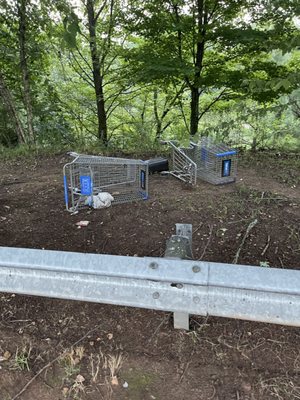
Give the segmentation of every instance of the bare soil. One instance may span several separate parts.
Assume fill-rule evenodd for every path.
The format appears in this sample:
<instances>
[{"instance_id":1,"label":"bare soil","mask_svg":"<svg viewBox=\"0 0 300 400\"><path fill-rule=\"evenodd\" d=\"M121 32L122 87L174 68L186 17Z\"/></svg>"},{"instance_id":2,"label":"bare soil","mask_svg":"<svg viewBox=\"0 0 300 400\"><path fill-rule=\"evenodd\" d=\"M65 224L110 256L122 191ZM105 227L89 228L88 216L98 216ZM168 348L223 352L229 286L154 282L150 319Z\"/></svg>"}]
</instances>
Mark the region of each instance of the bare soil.
<instances>
[{"instance_id":1,"label":"bare soil","mask_svg":"<svg viewBox=\"0 0 300 400\"><path fill-rule=\"evenodd\" d=\"M172 315L168 313L122 307L7 294L0 294L0 400L57 400L70 399L93 400L107 399L116 400L170 399L179 400L213 400L300 399L300 331L296 328L217 318L191 317L191 332L175 331L172 327ZM195 259L232 263L248 226L254 219L258 219L257 225L252 229L241 250L238 263L248 265L269 265L273 267L300 269L300 184L299 159L265 154L241 158L238 179L235 184L216 187L200 181L193 189L172 178L158 175L150 175L150 197L147 201L113 206L104 210L85 210L74 216L65 211L63 199L62 166L68 160L65 155L26 160L4 161L0 167L0 246L21 247L120 255L163 256L166 241L175 230L175 223L193 223L193 253ZM76 222L89 219L90 223L86 228L77 229ZM15 397L34 376L37 376L20 396Z\"/></svg>"}]
</instances>

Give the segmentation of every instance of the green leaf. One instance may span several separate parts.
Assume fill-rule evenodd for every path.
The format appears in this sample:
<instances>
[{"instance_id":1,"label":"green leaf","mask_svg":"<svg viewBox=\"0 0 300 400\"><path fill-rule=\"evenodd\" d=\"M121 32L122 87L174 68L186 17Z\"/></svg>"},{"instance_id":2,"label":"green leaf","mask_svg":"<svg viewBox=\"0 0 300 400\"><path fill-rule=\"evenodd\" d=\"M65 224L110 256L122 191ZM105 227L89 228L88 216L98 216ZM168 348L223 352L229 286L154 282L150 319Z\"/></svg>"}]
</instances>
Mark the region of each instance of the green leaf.
<instances>
[{"instance_id":1,"label":"green leaf","mask_svg":"<svg viewBox=\"0 0 300 400\"><path fill-rule=\"evenodd\" d=\"M69 48L72 48L76 47L76 34L74 35L73 33L66 31L64 31L63 34L63 38Z\"/></svg>"}]
</instances>

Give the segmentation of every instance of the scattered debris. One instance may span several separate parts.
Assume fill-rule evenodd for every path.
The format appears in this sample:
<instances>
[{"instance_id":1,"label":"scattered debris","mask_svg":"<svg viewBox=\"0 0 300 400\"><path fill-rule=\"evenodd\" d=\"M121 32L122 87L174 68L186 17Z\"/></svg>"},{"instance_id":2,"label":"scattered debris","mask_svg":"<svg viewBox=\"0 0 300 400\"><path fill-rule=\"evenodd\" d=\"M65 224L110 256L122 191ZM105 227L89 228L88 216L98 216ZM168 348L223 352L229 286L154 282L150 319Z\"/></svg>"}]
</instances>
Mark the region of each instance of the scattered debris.
<instances>
[{"instance_id":1,"label":"scattered debris","mask_svg":"<svg viewBox=\"0 0 300 400\"><path fill-rule=\"evenodd\" d=\"M83 221L80 221L75 224L78 226L78 228L85 227L89 225L90 221L86 221L87 220Z\"/></svg>"},{"instance_id":2,"label":"scattered debris","mask_svg":"<svg viewBox=\"0 0 300 400\"><path fill-rule=\"evenodd\" d=\"M124 387L122 388L128 388L129 384L128 386L128 382L125 381L122 386Z\"/></svg>"},{"instance_id":3,"label":"scattered debris","mask_svg":"<svg viewBox=\"0 0 300 400\"><path fill-rule=\"evenodd\" d=\"M8 361L11 357L11 353L9 351L5 351L3 355L4 356L0 356L0 362Z\"/></svg>"},{"instance_id":4,"label":"scattered debris","mask_svg":"<svg viewBox=\"0 0 300 400\"><path fill-rule=\"evenodd\" d=\"M82 375L78 374L80 375L77 375L76 380L77 383L82 383L86 380L85 379Z\"/></svg>"},{"instance_id":5,"label":"scattered debris","mask_svg":"<svg viewBox=\"0 0 300 400\"><path fill-rule=\"evenodd\" d=\"M94 209L98 209L110 207L111 206L111 202L114 201L114 197L109 193L107 192L101 192L96 195L90 196L89 195L85 201L85 205L91 205Z\"/></svg>"},{"instance_id":6,"label":"scattered debris","mask_svg":"<svg viewBox=\"0 0 300 400\"><path fill-rule=\"evenodd\" d=\"M118 378L115 376L114 375L111 379L111 384L115 386L118 386L119 385Z\"/></svg>"}]
</instances>

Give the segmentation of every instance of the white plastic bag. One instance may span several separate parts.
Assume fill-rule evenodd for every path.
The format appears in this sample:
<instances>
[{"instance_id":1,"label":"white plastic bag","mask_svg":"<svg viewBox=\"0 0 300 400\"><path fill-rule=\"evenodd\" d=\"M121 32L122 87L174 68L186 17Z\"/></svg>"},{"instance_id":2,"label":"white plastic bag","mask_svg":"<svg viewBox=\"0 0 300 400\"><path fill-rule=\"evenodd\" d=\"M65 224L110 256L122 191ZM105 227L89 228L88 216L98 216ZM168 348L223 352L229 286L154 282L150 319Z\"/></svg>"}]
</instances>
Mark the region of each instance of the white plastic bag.
<instances>
[{"instance_id":1,"label":"white plastic bag","mask_svg":"<svg viewBox=\"0 0 300 400\"><path fill-rule=\"evenodd\" d=\"M115 200L114 199L113 196L109 193L105 192L101 192L96 195L90 196L86 199L85 203L86 205L91 204L93 205L91 206L95 209L107 208L107 207L111 206L111 202Z\"/></svg>"}]
</instances>

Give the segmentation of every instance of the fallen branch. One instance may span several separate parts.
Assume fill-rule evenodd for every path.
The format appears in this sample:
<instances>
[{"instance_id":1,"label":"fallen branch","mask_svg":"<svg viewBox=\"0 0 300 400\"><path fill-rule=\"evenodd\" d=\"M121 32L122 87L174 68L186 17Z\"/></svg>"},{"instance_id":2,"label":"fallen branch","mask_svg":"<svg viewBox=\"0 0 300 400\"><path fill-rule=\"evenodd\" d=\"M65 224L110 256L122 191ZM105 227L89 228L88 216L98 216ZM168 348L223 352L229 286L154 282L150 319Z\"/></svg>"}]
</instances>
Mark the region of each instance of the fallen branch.
<instances>
[{"instance_id":1,"label":"fallen branch","mask_svg":"<svg viewBox=\"0 0 300 400\"><path fill-rule=\"evenodd\" d=\"M88 336L93 332L99 328L99 326L97 326L88 332L78 340L75 342L61 354L60 354L54 359L47 364L41 369L39 370L37 374L33 376L25 386L10 400L15 400L21 396L27 389L36 378L40 376L44 371L50 367L62 357L63 357L63 355L81 342Z\"/></svg>"},{"instance_id":2,"label":"fallen branch","mask_svg":"<svg viewBox=\"0 0 300 400\"><path fill-rule=\"evenodd\" d=\"M256 218L255 220L251 222L248 226L246 231L244 235L241 243L237 251L233 260L233 264L237 264L240 254L241 251L247 238L248 237L250 232L258 222L258 221Z\"/></svg>"}]
</instances>

